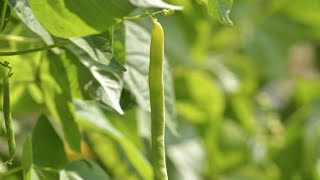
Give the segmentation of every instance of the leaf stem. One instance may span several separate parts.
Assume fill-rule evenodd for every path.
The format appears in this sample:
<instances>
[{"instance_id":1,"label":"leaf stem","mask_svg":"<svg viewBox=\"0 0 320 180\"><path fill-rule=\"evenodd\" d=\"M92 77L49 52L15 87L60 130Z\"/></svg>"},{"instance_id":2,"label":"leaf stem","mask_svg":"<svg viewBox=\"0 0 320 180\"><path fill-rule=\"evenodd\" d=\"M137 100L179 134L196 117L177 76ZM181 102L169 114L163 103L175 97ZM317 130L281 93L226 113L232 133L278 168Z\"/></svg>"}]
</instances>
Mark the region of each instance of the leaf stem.
<instances>
[{"instance_id":1,"label":"leaf stem","mask_svg":"<svg viewBox=\"0 0 320 180\"><path fill-rule=\"evenodd\" d=\"M165 14L165 12L169 10L165 9L162 9L164 10L154 12L152 13L148 12L144 14L133 16L127 17L123 17L122 21L127 20L135 20L145 17L150 16L154 16L158 14L162 14L161 13Z\"/></svg>"},{"instance_id":2,"label":"leaf stem","mask_svg":"<svg viewBox=\"0 0 320 180\"><path fill-rule=\"evenodd\" d=\"M0 32L1 34L4 25L6 10L7 10L8 0L4 0L3 3L3 7L1 13L0 28Z\"/></svg>"},{"instance_id":3,"label":"leaf stem","mask_svg":"<svg viewBox=\"0 0 320 180\"><path fill-rule=\"evenodd\" d=\"M51 45L38 48L31 49L19 51L11 52L0 52L0 56L12 56L24 54L36 52L50 49L57 47L58 47L70 44L72 43L72 42L68 40L66 41L65 41L57 43Z\"/></svg>"}]
</instances>

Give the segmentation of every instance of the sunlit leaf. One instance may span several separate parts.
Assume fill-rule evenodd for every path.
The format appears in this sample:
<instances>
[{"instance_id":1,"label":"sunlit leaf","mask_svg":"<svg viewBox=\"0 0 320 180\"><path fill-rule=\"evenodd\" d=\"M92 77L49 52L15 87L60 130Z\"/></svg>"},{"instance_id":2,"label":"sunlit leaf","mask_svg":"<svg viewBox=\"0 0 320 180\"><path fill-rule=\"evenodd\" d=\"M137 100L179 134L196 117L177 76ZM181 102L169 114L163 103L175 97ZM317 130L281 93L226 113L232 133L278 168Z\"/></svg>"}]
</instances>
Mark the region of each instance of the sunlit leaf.
<instances>
[{"instance_id":1,"label":"sunlit leaf","mask_svg":"<svg viewBox=\"0 0 320 180\"><path fill-rule=\"evenodd\" d=\"M46 103L52 116L62 124L64 134L67 141L70 147L74 150L80 152L80 131L77 124L76 125L75 118L73 113L72 98L73 92L71 86L75 82L70 80L70 72L74 77L77 73L77 66L71 63L72 59L69 54L62 56L57 56L52 53L48 53L47 58L48 61L43 64L45 65L44 69L51 73L42 74L41 85L42 89L44 93ZM77 90L81 90L79 86Z\"/></svg>"},{"instance_id":2,"label":"sunlit leaf","mask_svg":"<svg viewBox=\"0 0 320 180\"><path fill-rule=\"evenodd\" d=\"M34 13L43 26L51 33L56 36L65 38L72 37L77 37L84 36L101 33L116 23L116 18L121 18L130 12L133 8L127 0L120 0L116 1L110 0L93 0L89 1L85 0L82 0L75 2L71 0L58 0L54 1L42 0L29 0L29 3Z\"/></svg>"},{"instance_id":3,"label":"sunlit leaf","mask_svg":"<svg viewBox=\"0 0 320 180\"><path fill-rule=\"evenodd\" d=\"M17 14L19 17L26 25L29 29L41 37L45 43L49 45L54 44L53 38L51 36L48 32L40 23L35 16L28 3L24 0L9 0L9 3L10 5ZM60 52L55 48L53 51L56 52Z\"/></svg>"}]
</instances>

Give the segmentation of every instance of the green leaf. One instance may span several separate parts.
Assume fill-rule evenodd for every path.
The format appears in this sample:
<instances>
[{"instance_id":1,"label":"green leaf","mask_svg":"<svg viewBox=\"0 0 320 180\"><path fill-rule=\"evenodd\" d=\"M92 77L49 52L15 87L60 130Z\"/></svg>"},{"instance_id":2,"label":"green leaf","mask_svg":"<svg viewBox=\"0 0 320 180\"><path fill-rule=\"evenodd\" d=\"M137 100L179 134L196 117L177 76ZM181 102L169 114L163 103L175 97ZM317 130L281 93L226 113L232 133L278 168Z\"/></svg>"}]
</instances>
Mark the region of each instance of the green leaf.
<instances>
[{"instance_id":1,"label":"green leaf","mask_svg":"<svg viewBox=\"0 0 320 180\"><path fill-rule=\"evenodd\" d=\"M102 168L97 165L94 161L88 160L77 160L79 161L74 161L67 164L65 168L60 174L60 179L67 180L90 180L88 179L97 180L109 180L110 178Z\"/></svg>"},{"instance_id":2,"label":"green leaf","mask_svg":"<svg viewBox=\"0 0 320 180\"><path fill-rule=\"evenodd\" d=\"M32 144L31 137L27 136L27 138L25 140L23 147L22 158L21 162L23 169L23 174L24 180L31 180L32 174L32 164L33 160L32 153Z\"/></svg>"},{"instance_id":3,"label":"green leaf","mask_svg":"<svg viewBox=\"0 0 320 180\"><path fill-rule=\"evenodd\" d=\"M208 6L208 8L209 14L218 19L224 23L228 25L233 25L233 23L230 18L229 15L233 2L233 0L205 0Z\"/></svg>"},{"instance_id":4,"label":"green leaf","mask_svg":"<svg viewBox=\"0 0 320 180\"><path fill-rule=\"evenodd\" d=\"M102 103L107 105L117 111L118 113L123 114L123 111L120 105L120 101L121 93L123 86L123 72L119 70L112 67L111 64L109 66L99 63L91 58L88 54L81 49L74 46L68 46L68 49L76 55L83 65L87 67L93 76L100 85L98 85L92 80L87 86L89 92L94 99Z\"/></svg>"},{"instance_id":5,"label":"green leaf","mask_svg":"<svg viewBox=\"0 0 320 180\"><path fill-rule=\"evenodd\" d=\"M42 26L35 16L28 3L24 0L9 0L9 4L17 14L24 24L32 31L41 37L45 43L49 45L54 44L53 38L51 36L47 30ZM54 52L59 52L56 47L54 50Z\"/></svg>"},{"instance_id":6,"label":"green leaf","mask_svg":"<svg viewBox=\"0 0 320 180\"><path fill-rule=\"evenodd\" d=\"M118 62L115 58L113 52L112 45L113 47L111 33L110 31L106 31L98 35L95 35L82 38L71 38L71 41L83 50L94 60L102 64L106 65L110 65L110 67L113 67L122 71L123 71L127 70L120 64Z\"/></svg>"},{"instance_id":7,"label":"green leaf","mask_svg":"<svg viewBox=\"0 0 320 180\"><path fill-rule=\"evenodd\" d=\"M161 0L130 0L131 3L136 6L146 8L158 8L169 9L182 10L183 8L184 7L169 4L165 2L164 2Z\"/></svg>"},{"instance_id":8,"label":"green leaf","mask_svg":"<svg viewBox=\"0 0 320 180\"><path fill-rule=\"evenodd\" d=\"M41 115L38 120L36 125L33 131L32 138L32 148L33 154L32 152L33 160L34 164L38 166L54 168L59 169L63 168L64 166L67 162L67 158L65 153L63 144L61 140L51 125L49 121L46 116L42 115Z\"/></svg>"},{"instance_id":9,"label":"green leaf","mask_svg":"<svg viewBox=\"0 0 320 180\"><path fill-rule=\"evenodd\" d=\"M41 86L45 96L45 100L46 104L49 109L51 114L55 119L60 121L62 125L63 129L64 135L68 143L73 150L80 152L80 139L81 141L80 131L76 122L73 114L73 110L72 97L75 92L71 88L76 82L71 79L72 76L76 76L78 74L77 70L77 66L73 64L72 60L72 54L62 54L59 56L49 52L46 61L42 63L47 66L42 70L45 73L41 74ZM82 88L78 87L78 94L80 89Z\"/></svg>"},{"instance_id":10,"label":"green leaf","mask_svg":"<svg viewBox=\"0 0 320 180\"><path fill-rule=\"evenodd\" d=\"M124 81L129 90L135 97L138 105L145 111L150 112L150 101L149 94L148 77L149 65L150 33L148 32L142 27L135 23L129 22L125 22L126 30L126 65L127 71L124 75ZM175 99L172 80L171 75L167 61L165 58L164 71L164 88L165 98L166 120L166 125L170 130L174 132L176 127L175 116Z\"/></svg>"},{"instance_id":11,"label":"green leaf","mask_svg":"<svg viewBox=\"0 0 320 180\"><path fill-rule=\"evenodd\" d=\"M56 36L65 38L86 36L100 33L106 30L114 24L115 24L117 18L121 18L129 13L133 8L127 0L116 0L118 1L110 0L80 0L76 1L70 0L57 0L53 1L47 0L29 0L29 3L34 13L43 26L51 33Z\"/></svg>"},{"instance_id":12,"label":"green leaf","mask_svg":"<svg viewBox=\"0 0 320 180\"><path fill-rule=\"evenodd\" d=\"M94 132L98 132L111 138L118 142L122 148L128 159L132 164L135 169L143 179L152 179L153 175L151 166L149 163L141 153L134 145L131 141L127 139L124 135L113 126L105 116L103 112L94 104L87 103L83 101L79 100L74 101L76 112L80 119L80 124L87 130Z\"/></svg>"}]
</instances>

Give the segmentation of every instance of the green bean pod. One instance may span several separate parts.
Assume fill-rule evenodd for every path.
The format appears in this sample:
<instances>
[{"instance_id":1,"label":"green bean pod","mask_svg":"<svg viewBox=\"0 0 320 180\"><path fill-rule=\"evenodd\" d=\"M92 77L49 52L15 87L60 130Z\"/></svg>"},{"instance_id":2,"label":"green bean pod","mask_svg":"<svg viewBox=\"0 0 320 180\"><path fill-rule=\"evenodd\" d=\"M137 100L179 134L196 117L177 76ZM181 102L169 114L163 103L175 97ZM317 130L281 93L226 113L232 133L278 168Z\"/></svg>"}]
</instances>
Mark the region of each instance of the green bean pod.
<instances>
[{"instance_id":1,"label":"green bean pod","mask_svg":"<svg viewBox=\"0 0 320 180\"><path fill-rule=\"evenodd\" d=\"M9 153L10 157L6 164L11 164L11 162L15 153L16 149L15 141L14 132L12 124L12 121L10 107L10 95L9 82L10 74L3 79L3 111L6 129L7 136L8 142Z\"/></svg>"},{"instance_id":2,"label":"green bean pod","mask_svg":"<svg viewBox=\"0 0 320 180\"><path fill-rule=\"evenodd\" d=\"M164 137L165 133L165 119L164 94L163 71L164 47L164 34L162 26L159 22L154 22L153 28L151 32L150 60L149 73L149 85L150 97L151 113L151 117L152 151L152 159L154 174L156 180L166 180L168 179L166 166Z\"/></svg>"}]
</instances>

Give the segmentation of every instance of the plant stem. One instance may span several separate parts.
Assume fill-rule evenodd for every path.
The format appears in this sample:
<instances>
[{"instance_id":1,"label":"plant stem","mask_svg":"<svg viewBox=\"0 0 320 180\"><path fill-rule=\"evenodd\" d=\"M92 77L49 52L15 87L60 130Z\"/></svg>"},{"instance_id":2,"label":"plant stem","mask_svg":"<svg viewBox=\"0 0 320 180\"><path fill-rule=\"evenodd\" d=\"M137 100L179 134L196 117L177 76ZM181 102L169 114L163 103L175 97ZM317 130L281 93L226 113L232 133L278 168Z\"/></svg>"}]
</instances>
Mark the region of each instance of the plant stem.
<instances>
[{"instance_id":1,"label":"plant stem","mask_svg":"<svg viewBox=\"0 0 320 180\"><path fill-rule=\"evenodd\" d=\"M73 43L72 42L68 40L68 41L61 42L57 43L51 45L38 48L31 49L19 51L11 52L0 52L0 56L12 56L24 54L36 52L50 49L57 47L63 46L66 45Z\"/></svg>"},{"instance_id":2,"label":"plant stem","mask_svg":"<svg viewBox=\"0 0 320 180\"><path fill-rule=\"evenodd\" d=\"M8 3L8 0L4 0L3 5L3 7L1 13L0 29L0 33L1 33L3 28L5 19L6 11Z\"/></svg>"}]
</instances>

